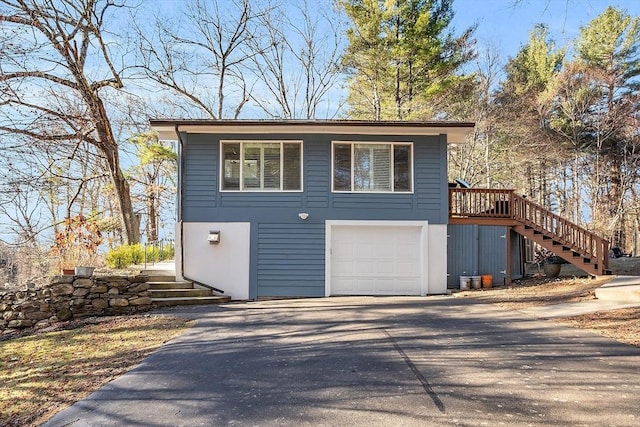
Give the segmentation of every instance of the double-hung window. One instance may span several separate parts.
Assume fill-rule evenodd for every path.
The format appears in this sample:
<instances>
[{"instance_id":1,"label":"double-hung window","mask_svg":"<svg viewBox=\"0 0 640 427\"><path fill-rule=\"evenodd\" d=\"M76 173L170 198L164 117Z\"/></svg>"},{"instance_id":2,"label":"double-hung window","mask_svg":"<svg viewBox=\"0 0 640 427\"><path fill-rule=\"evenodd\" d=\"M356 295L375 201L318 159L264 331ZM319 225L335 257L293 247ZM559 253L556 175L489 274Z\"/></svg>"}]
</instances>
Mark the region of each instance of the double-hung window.
<instances>
[{"instance_id":1,"label":"double-hung window","mask_svg":"<svg viewBox=\"0 0 640 427\"><path fill-rule=\"evenodd\" d=\"M345 142L334 142L332 146L333 166L333 192L412 192L412 143L383 143L373 142L369 143Z\"/></svg>"},{"instance_id":2,"label":"double-hung window","mask_svg":"<svg viewBox=\"0 0 640 427\"><path fill-rule=\"evenodd\" d=\"M222 171L221 169L222 181L221 189L229 191L302 191L302 143L298 141L222 141L221 145Z\"/></svg>"}]
</instances>

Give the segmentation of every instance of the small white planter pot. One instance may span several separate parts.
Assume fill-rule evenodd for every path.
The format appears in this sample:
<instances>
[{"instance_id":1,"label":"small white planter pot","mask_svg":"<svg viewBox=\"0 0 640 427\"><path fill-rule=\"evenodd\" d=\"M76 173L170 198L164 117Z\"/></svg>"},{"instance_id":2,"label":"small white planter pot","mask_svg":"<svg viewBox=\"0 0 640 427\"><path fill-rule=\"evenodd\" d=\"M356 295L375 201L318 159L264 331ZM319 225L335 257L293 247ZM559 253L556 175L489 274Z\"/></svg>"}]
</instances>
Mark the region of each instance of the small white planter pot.
<instances>
[{"instance_id":1,"label":"small white planter pot","mask_svg":"<svg viewBox=\"0 0 640 427\"><path fill-rule=\"evenodd\" d=\"M95 267L78 266L80 267L75 267L75 275L79 277L90 277L92 276L95 269Z\"/></svg>"}]
</instances>

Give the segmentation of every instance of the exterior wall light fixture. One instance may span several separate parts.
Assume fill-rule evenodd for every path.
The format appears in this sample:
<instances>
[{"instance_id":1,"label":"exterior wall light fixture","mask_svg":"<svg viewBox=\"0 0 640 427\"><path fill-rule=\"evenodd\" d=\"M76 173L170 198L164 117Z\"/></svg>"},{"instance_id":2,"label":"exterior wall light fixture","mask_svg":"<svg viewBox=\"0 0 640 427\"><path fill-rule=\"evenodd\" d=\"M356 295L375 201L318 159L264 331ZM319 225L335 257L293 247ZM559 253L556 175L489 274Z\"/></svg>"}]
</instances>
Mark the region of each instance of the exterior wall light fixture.
<instances>
[{"instance_id":1,"label":"exterior wall light fixture","mask_svg":"<svg viewBox=\"0 0 640 427\"><path fill-rule=\"evenodd\" d=\"M302 212L298 214L299 218L303 220L305 220L309 217L309 213L303 212Z\"/></svg>"},{"instance_id":2,"label":"exterior wall light fixture","mask_svg":"<svg viewBox=\"0 0 640 427\"><path fill-rule=\"evenodd\" d=\"M208 237L207 241L208 239L209 244L218 244L220 243L221 233L219 230L211 230L213 231L209 231Z\"/></svg>"}]
</instances>

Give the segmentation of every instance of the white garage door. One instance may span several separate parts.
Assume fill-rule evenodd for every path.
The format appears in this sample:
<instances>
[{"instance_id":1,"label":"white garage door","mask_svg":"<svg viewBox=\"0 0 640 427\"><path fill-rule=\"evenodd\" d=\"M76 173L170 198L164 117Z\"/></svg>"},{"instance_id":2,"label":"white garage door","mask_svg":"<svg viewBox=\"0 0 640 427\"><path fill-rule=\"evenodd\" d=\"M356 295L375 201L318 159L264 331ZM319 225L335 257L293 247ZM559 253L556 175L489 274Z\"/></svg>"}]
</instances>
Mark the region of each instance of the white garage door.
<instances>
[{"instance_id":1,"label":"white garage door","mask_svg":"<svg viewBox=\"0 0 640 427\"><path fill-rule=\"evenodd\" d=\"M421 247L422 236L421 226L368 226L352 225L338 226L334 225L331 229L331 272L330 295L421 295L422 252Z\"/></svg>"}]
</instances>

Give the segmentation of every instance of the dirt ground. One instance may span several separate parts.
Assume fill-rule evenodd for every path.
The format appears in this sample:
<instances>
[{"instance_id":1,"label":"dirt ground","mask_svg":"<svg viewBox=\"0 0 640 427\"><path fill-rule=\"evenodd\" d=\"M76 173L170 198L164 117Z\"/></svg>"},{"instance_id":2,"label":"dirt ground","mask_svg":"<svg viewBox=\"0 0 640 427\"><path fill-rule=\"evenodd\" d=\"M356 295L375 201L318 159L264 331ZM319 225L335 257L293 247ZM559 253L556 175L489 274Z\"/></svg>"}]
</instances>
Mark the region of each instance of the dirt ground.
<instances>
[{"instance_id":1,"label":"dirt ground","mask_svg":"<svg viewBox=\"0 0 640 427\"><path fill-rule=\"evenodd\" d=\"M515 310L536 306L574 302L595 299L595 289L611 279L607 277L595 279L587 278L584 272L570 265L563 265L560 277L553 279L548 279L534 266L529 266L526 270L528 277L522 280L514 281L513 285L496 287L474 291L458 292L457 296L476 298ZM624 343L640 347L640 307L635 307L556 319L556 321L567 323L575 327L590 329ZM619 258L610 260L610 267L614 275L625 275L640 276L640 258Z\"/></svg>"}]
</instances>

